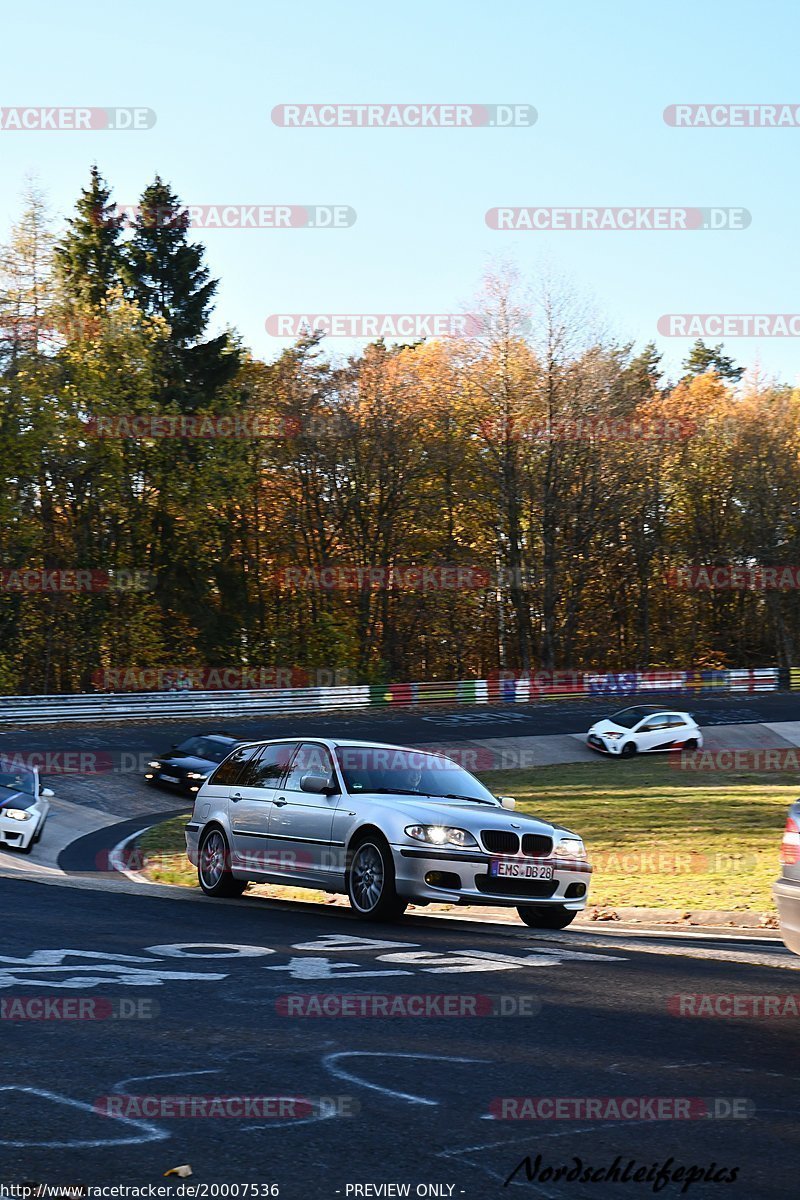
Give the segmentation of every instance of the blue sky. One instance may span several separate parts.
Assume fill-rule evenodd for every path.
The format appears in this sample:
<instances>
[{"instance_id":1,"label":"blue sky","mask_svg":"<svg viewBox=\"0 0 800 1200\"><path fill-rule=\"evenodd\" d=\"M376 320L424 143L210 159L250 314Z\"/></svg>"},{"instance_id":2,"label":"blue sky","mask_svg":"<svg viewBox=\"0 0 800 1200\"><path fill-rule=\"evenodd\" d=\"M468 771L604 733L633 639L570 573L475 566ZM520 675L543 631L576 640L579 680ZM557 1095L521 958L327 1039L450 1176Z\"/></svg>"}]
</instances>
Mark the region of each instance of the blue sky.
<instances>
[{"instance_id":1,"label":"blue sky","mask_svg":"<svg viewBox=\"0 0 800 1200\"><path fill-rule=\"evenodd\" d=\"M157 171L169 180L187 204L341 203L357 209L357 223L346 230L217 230L198 233L220 286L215 321L236 326L256 354L272 358L284 344L264 332L264 319L274 312L457 312L469 305L483 273L501 260L512 261L533 281L544 263L592 300L611 335L640 344L654 338L674 372L690 343L657 335L657 317L668 312L800 312L798 214L800 129L670 129L661 116L667 104L683 101L800 103L796 50L800 21L795 3L645 3L574 0L569 4L406 1L399 5L308 0L301 4L190 3L119 5L46 1L4 13L5 60L0 105L139 105L157 111L155 128L137 132L0 132L4 167L0 184L0 232L15 218L26 172L36 173L57 215L67 214L95 159L122 203L131 203ZM529 103L539 111L536 126L525 129L283 129L269 119L273 105L294 101ZM742 206L753 214L750 228L737 232L496 232L485 227L484 214L493 205L645 205ZM798 339L734 339L726 345L735 359L796 383L800 378Z\"/></svg>"}]
</instances>

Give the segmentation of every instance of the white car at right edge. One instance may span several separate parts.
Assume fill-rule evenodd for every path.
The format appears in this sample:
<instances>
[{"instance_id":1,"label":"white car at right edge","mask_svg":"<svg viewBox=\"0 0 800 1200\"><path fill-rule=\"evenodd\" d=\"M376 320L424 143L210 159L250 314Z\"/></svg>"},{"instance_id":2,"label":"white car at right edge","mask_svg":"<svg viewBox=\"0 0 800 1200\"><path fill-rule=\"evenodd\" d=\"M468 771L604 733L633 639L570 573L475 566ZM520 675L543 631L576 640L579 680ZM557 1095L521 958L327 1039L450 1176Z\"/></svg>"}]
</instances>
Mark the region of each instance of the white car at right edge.
<instances>
[{"instance_id":1,"label":"white car at right edge","mask_svg":"<svg viewBox=\"0 0 800 1200\"><path fill-rule=\"evenodd\" d=\"M599 752L625 758L641 753L672 751L690 751L703 749L703 734L691 714L649 705L637 705L619 711L608 718L595 723L587 733L587 746Z\"/></svg>"}]
</instances>

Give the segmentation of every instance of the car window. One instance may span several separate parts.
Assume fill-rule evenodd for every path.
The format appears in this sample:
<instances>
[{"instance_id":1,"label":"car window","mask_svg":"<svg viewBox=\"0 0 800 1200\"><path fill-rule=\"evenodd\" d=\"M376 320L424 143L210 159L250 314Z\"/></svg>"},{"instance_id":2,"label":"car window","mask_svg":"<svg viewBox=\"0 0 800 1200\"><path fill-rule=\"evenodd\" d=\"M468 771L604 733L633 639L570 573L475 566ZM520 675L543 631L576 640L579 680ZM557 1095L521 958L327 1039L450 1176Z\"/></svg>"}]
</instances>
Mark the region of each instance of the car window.
<instances>
[{"instance_id":1,"label":"car window","mask_svg":"<svg viewBox=\"0 0 800 1200\"><path fill-rule=\"evenodd\" d=\"M235 741L224 741L208 738L199 739L200 744L195 753L200 757L213 762L221 763L235 746Z\"/></svg>"},{"instance_id":2,"label":"car window","mask_svg":"<svg viewBox=\"0 0 800 1200\"><path fill-rule=\"evenodd\" d=\"M237 780L237 787L260 787L272 789L276 787L285 772L297 745L296 741L272 744L261 748L261 752L248 761Z\"/></svg>"},{"instance_id":3,"label":"car window","mask_svg":"<svg viewBox=\"0 0 800 1200\"><path fill-rule=\"evenodd\" d=\"M335 776L332 758L326 747L313 743L302 743L292 763L288 776L282 786L282 790L299 791L302 777L307 774L325 774L335 783Z\"/></svg>"},{"instance_id":4,"label":"car window","mask_svg":"<svg viewBox=\"0 0 800 1200\"><path fill-rule=\"evenodd\" d=\"M666 728L668 724L668 717L663 714L649 717L637 730L637 732L643 732L654 731Z\"/></svg>"},{"instance_id":5,"label":"car window","mask_svg":"<svg viewBox=\"0 0 800 1200\"><path fill-rule=\"evenodd\" d=\"M197 737L192 737L181 743L176 748L176 753L187 755L197 755L204 739Z\"/></svg>"},{"instance_id":6,"label":"car window","mask_svg":"<svg viewBox=\"0 0 800 1200\"><path fill-rule=\"evenodd\" d=\"M347 792L351 794L378 792L383 794L416 795L472 800L497 805L496 799L474 776L446 756L400 747L345 745L337 748L337 756Z\"/></svg>"},{"instance_id":7,"label":"car window","mask_svg":"<svg viewBox=\"0 0 800 1200\"><path fill-rule=\"evenodd\" d=\"M13 767L6 764L0 763L0 788L7 794L0 797L5 802L8 792L23 792L34 797L37 793L35 772L24 767Z\"/></svg>"},{"instance_id":8,"label":"car window","mask_svg":"<svg viewBox=\"0 0 800 1200\"><path fill-rule=\"evenodd\" d=\"M210 777L208 782L213 785L230 786L236 782L245 763L257 754L262 747L256 746L245 746L237 749L218 767Z\"/></svg>"},{"instance_id":9,"label":"car window","mask_svg":"<svg viewBox=\"0 0 800 1200\"><path fill-rule=\"evenodd\" d=\"M631 729L649 713L655 710L646 706L634 706L615 713L609 718L614 724Z\"/></svg>"},{"instance_id":10,"label":"car window","mask_svg":"<svg viewBox=\"0 0 800 1200\"><path fill-rule=\"evenodd\" d=\"M675 728L684 726L686 723L684 718L678 714L668 714L668 718L667 723L669 728Z\"/></svg>"}]
</instances>

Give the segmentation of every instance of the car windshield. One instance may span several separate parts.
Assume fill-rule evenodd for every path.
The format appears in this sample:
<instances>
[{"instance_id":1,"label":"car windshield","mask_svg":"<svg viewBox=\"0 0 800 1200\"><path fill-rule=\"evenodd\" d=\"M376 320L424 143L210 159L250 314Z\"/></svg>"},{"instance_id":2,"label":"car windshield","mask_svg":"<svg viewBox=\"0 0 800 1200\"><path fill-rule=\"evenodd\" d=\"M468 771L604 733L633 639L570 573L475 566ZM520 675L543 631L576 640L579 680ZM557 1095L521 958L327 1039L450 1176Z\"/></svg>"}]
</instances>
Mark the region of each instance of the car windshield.
<instances>
[{"instance_id":1,"label":"car windshield","mask_svg":"<svg viewBox=\"0 0 800 1200\"><path fill-rule=\"evenodd\" d=\"M660 711L660 710L652 706L635 706L623 710L613 715L608 719L615 724L627 728L632 728L646 717Z\"/></svg>"},{"instance_id":2,"label":"car windshield","mask_svg":"<svg viewBox=\"0 0 800 1200\"><path fill-rule=\"evenodd\" d=\"M12 764L7 761L0 760L0 799L7 799L9 793L22 792L31 796L37 796L36 777L34 772L28 768Z\"/></svg>"},{"instance_id":3,"label":"car windshield","mask_svg":"<svg viewBox=\"0 0 800 1200\"><path fill-rule=\"evenodd\" d=\"M189 739L177 747L176 753L199 758L217 763L221 763L236 745L235 741L219 740L201 737L195 737Z\"/></svg>"},{"instance_id":4,"label":"car windshield","mask_svg":"<svg viewBox=\"0 0 800 1200\"><path fill-rule=\"evenodd\" d=\"M336 753L347 791L352 794L374 793L470 800L497 805L495 797L471 774L446 757L414 750L389 747L339 746Z\"/></svg>"}]
</instances>

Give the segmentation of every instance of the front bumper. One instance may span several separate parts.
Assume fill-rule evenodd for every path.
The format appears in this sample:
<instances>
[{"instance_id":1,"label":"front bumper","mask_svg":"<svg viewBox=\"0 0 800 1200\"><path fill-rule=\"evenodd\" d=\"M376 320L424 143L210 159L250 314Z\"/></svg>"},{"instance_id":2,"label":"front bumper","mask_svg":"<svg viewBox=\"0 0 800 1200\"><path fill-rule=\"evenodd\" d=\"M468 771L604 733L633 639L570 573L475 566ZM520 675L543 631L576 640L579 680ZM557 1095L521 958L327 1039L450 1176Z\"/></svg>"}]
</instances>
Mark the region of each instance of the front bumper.
<instances>
[{"instance_id":1,"label":"front bumper","mask_svg":"<svg viewBox=\"0 0 800 1200\"><path fill-rule=\"evenodd\" d=\"M166 779L161 771L153 769L145 773L144 778L150 784L175 792L181 793L194 798L204 780L191 780L184 775L175 776ZM167 769L166 775L173 775Z\"/></svg>"},{"instance_id":2,"label":"front bumper","mask_svg":"<svg viewBox=\"0 0 800 1200\"><path fill-rule=\"evenodd\" d=\"M27 821L19 821L9 818L3 819L0 809L0 845L4 845L10 849L27 849L33 840L44 818L38 813L34 815Z\"/></svg>"},{"instance_id":3,"label":"front bumper","mask_svg":"<svg viewBox=\"0 0 800 1200\"><path fill-rule=\"evenodd\" d=\"M786 946L796 954L800 954L800 882L782 878L773 884L773 894L778 910L781 935Z\"/></svg>"},{"instance_id":4,"label":"front bumper","mask_svg":"<svg viewBox=\"0 0 800 1200\"><path fill-rule=\"evenodd\" d=\"M603 735L593 734L587 735L587 746L591 749L601 753L620 755L622 739L610 739L606 740Z\"/></svg>"},{"instance_id":5,"label":"front bumper","mask_svg":"<svg viewBox=\"0 0 800 1200\"><path fill-rule=\"evenodd\" d=\"M419 849L395 845L393 851L397 891L405 897L443 903L512 907L522 904L561 905L572 911L581 911L586 905L592 869L588 862L554 857L535 859L521 855L492 855L477 851L455 851ZM489 877L489 863L494 859L519 863L533 862L550 865L554 868L552 880L501 879Z\"/></svg>"}]
</instances>

